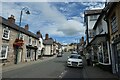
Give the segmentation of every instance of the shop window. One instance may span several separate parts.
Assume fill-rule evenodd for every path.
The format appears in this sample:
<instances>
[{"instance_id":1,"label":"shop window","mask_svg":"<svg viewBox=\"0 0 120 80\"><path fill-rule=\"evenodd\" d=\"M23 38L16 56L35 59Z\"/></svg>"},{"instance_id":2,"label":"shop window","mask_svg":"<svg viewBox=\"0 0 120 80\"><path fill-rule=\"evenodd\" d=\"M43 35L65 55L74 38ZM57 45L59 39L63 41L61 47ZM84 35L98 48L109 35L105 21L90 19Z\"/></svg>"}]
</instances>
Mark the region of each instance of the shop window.
<instances>
[{"instance_id":1,"label":"shop window","mask_svg":"<svg viewBox=\"0 0 120 80\"><path fill-rule=\"evenodd\" d=\"M3 33L2 38L5 39L9 40L10 33L10 29L9 31L8 27L7 27L3 29Z\"/></svg>"},{"instance_id":2,"label":"shop window","mask_svg":"<svg viewBox=\"0 0 120 80\"><path fill-rule=\"evenodd\" d=\"M107 43L105 42L103 43L103 47L104 59L104 63L109 63L109 57L108 52Z\"/></svg>"},{"instance_id":3,"label":"shop window","mask_svg":"<svg viewBox=\"0 0 120 80\"><path fill-rule=\"evenodd\" d=\"M0 55L0 59L7 59L8 47L7 45L3 45L1 51Z\"/></svg>"},{"instance_id":4,"label":"shop window","mask_svg":"<svg viewBox=\"0 0 120 80\"><path fill-rule=\"evenodd\" d=\"M103 55L102 50L102 46L99 46L99 52L98 50L99 56L98 54L99 58L99 62L103 63Z\"/></svg>"},{"instance_id":5,"label":"shop window","mask_svg":"<svg viewBox=\"0 0 120 80\"><path fill-rule=\"evenodd\" d=\"M115 14L113 14L113 16L111 18L111 23L112 33L115 33L118 29L117 24L117 20L115 19L117 19Z\"/></svg>"}]
</instances>

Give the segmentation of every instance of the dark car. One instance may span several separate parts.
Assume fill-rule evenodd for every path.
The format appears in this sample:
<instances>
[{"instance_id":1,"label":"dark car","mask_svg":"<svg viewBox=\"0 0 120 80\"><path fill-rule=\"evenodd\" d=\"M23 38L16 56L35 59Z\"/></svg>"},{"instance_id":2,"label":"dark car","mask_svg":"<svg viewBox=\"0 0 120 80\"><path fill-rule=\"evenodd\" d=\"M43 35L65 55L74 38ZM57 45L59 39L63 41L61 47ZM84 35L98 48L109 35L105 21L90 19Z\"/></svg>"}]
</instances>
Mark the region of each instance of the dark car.
<instances>
[{"instance_id":1,"label":"dark car","mask_svg":"<svg viewBox=\"0 0 120 80\"><path fill-rule=\"evenodd\" d=\"M57 56L58 57L62 57L62 53L58 53Z\"/></svg>"}]
</instances>

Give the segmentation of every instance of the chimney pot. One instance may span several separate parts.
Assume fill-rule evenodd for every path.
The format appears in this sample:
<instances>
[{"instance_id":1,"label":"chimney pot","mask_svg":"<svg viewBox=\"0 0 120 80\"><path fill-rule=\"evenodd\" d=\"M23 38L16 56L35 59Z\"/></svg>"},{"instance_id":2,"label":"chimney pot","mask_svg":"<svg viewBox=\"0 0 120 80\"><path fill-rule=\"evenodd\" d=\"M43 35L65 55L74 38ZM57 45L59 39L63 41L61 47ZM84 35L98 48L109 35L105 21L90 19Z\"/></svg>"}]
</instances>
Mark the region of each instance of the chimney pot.
<instances>
[{"instance_id":1,"label":"chimney pot","mask_svg":"<svg viewBox=\"0 0 120 80\"><path fill-rule=\"evenodd\" d=\"M12 16L8 17L8 21L11 23L15 23L15 20L13 15L10 15Z\"/></svg>"},{"instance_id":2,"label":"chimney pot","mask_svg":"<svg viewBox=\"0 0 120 80\"><path fill-rule=\"evenodd\" d=\"M45 40L48 40L49 39L49 35L47 33L45 36Z\"/></svg>"},{"instance_id":3,"label":"chimney pot","mask_svg":"<svg viewBox=\"0 0 120 80\"><path fill-rule=\"evenodd\" d=\"M29 25L27 23L25 26L25 30L29 31L27 30L29 30Z\"/></svg>"}]
</instances>

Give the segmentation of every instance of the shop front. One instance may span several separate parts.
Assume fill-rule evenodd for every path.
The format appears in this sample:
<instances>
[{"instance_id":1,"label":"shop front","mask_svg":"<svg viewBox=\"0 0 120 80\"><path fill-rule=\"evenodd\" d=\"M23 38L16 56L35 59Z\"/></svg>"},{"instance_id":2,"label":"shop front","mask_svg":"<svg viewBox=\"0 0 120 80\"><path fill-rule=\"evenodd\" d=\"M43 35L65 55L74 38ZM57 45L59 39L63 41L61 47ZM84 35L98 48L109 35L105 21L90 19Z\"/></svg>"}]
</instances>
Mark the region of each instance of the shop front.
<instances>
[{"instance_id":1,"label":"shop front","mask_svg":"<svg viewBox=\"0 0 120 80\"><path fill-rule=\"evenodd\" d=\"M114 61L113 66L114 66L113 69L114 67L113 72L116 73L119 77L120 79L120 37L118 38L113 41L114 43L112 45L113 51L112 51L114 56L114 60L113 63Z\"/></svg>"},{"instance_id":2,"label":"shop front","mask_svg":"<svg viewBox=\"0 0 120 80\"><path fill-rule=\"evenodd\" d=\"M99 65L98 66L103 69L107 71L108 71L112 72L111 59L110 50L109 43L107 39L107 34L99 34L101 35L96 35L94 39L91 41L91 46L92 44L93 48L92 50L94 51L92 51L94 54L95 57L97 53L97 57L96 58L98 59L94 61L98 61Z\"/></svg>"},{"instance_id":3,"label":"shop front","mask_svg":"<svg viewBox=\"0 0 120 80\"><path fill-rule=\"evenodd\" d=\"M26 61L32 61L37 60L38 56L37 53L37 49L39 48L29 45L26 46L27 52L26 57Z\"/></svg>"}]
</instances>

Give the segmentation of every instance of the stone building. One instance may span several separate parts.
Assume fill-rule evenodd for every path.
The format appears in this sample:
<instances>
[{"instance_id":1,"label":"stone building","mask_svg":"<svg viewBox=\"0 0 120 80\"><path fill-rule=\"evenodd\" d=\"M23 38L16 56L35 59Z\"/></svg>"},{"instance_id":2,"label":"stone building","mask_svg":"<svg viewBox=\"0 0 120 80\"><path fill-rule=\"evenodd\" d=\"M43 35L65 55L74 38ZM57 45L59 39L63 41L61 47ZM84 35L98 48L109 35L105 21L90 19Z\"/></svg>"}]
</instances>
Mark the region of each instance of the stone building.
<instances>
[{"instance_id":1,"label":"stone building","mask_svg":"<svg viewBox=\"0 0 120 80\"><path fill-rule=\"evenodd\" d=\"M14 64L14 63L16 64L20 62L24 62L32 60L36 60L38 56L37 50L39 46L39 39L36 34L33 33L28 30L29 28L29 26L27 25L25 25L25 28L19 27L19 26L15 24L15 20L13 15L12 15L7 19L6 19L0 16L0 34L3 34L1 35L0 36L0 49L1 47L0 54L0 60L1 60L3 64Z\"/></svg>"}]
</instances>

